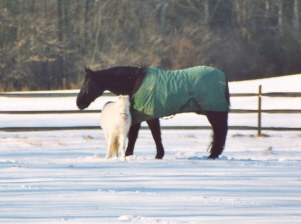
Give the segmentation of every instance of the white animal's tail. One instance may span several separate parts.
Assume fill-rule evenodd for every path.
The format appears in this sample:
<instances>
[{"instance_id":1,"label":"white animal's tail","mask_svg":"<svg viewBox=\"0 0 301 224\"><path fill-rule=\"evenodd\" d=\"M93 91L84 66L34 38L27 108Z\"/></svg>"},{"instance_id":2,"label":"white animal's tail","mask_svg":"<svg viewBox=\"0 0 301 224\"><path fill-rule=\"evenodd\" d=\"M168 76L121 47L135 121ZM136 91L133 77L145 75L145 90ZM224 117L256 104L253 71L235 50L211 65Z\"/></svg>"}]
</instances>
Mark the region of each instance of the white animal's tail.
<instances>
[{"instance_id":1,"label":"white animal's tail","mask_svg":"<svg viewBox=\"0 0 301 224\"><path fill-rule=\"evenodd\" d=\"M105 105L102 111L101 118L101 126L104 131L107 142L107 159L112 157L114 155L118 157L118 148L120 147L122 151L123 158L125 158L125 143L129 129L130 129L132 118L131 120L130 107L130 100L129 96L119 95L117 102L110 102Z\"/></svg>"}]
</instances>

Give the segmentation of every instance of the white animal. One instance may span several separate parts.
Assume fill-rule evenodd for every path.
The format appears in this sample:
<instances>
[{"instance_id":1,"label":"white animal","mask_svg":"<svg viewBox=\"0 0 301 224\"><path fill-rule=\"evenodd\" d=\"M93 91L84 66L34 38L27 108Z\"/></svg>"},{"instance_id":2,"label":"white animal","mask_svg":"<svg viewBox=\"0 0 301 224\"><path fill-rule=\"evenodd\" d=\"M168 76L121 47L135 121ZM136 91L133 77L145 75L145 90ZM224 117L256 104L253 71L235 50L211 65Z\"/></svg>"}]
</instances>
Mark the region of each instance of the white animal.
<instances>
[{"instance_id":1,"label":"white animal","mask_svg":"<svg viewBox=\"0 0 301 224\"><path fill-rule=\"evenodd\" d=\"M101 115L101 126L104 132L107 143L107 154L106 159L111 158L113 154L118 158L118 148L121 147L122 157L125 158L125 144L126 140L131 124L132 120L130 112L130 103L129 96L119 95L117 102L108 102L103 108Z\"/></svg>"}]
</instances>

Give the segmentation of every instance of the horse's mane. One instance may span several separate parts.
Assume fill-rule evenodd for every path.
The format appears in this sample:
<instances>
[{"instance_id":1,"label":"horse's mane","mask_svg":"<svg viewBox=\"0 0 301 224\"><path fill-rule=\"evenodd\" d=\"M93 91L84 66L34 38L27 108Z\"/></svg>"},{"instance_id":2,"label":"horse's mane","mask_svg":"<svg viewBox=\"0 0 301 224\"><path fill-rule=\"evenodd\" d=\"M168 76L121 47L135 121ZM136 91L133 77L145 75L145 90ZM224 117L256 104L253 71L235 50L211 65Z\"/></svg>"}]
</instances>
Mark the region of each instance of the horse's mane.
<instances>
[{"instance_id":1,"label":"horse's mane","mask_svg":"<svg viewBox=\"0 0 301 224\"><path fill-rule=\"evenodd\" d=\"M136 67L137 67L141 69L150 67L149 66L149 65L142 63L138 63L137 65L136 63Z\"/></svg>"},{"instance_id":2,"label":"horse's mane","mask_svg":"<svg viewBox=\"0 0 301 224\"><path fill-rule=\"evenodd\" d=\"M120 67L115 67L98 71L94 71L96 72L100 72L106 70L115 69L119 69L119 73L122 72L123 72L128 75L133 77L135 81L133 82L132 83L132 89L128 94L132 96L132 95L136 93L140 86L144 78L147 73L149 66L141 63L142 64L137 64L136 66L130 67L132 66L126 67L128 66ZM91 74L94 73L89 67L85 67L86 76ZM121 72L120 70L121 68Z\"/></svg>"},{"instance_id":3,"label":"horse's mane","mask_svg":"<svg viewBox=\"0 0 301 224\"><path fill-rule=\"evenodd\" d=\"M137 78L135 82L133 91L131 95L135 94L139 88L148 70L149 66L145 64L138 64L137 66L138 70L137 74Z\"/></svg>"},{"instance_id":4,"label":"horse's mane","mask_svg":"<svg viewBox=\"0 0 301 224\"><path fill-rule=\"evenodd\" d=\"M137 68L139 69L139 75L141 75L145 76L146 73L149 67L149 65L141 63L142 64L137 64Z\"/></svg>"}]
</instances>

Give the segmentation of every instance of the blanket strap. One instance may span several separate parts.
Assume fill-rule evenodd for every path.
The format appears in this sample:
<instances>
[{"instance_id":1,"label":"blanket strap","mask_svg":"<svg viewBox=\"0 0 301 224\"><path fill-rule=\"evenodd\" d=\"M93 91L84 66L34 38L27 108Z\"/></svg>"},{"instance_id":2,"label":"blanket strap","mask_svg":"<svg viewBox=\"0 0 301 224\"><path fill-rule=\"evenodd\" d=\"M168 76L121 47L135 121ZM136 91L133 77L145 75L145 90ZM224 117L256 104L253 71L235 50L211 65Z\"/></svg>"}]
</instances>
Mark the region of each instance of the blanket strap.
<instances>
[{"instance_id":1,"label":"blanket strap","mask_svg":"<svg viewBox=\"0 0 301 224\"><path fill-rule=\"evenodd\" d=\"M177 113L181 113L184 108L188 106L188 105L191 101L195 103L195 104L199 109L198 114L205 114L198 102L194 97L193 98L194 92L192 91L189 92L190 98L182 107L181 107ZM165 117L160 117L165 120L172 119L176 114L176 113L169 116Z\"/></svg>"},{"instance_id":2,"label":"blanket strap","mask_svg":"<svg viewBox=\"0 0 301 224\"><path fill-rule=\"evenodd\" d=\"M194 91L191 91L189 92L190 98L180 109L179 112L181 112L184 108L188 106L188 105L191 101L195 103L195 105L199 108L199 112L203 113L204 112L198 102L193 96L194 95Z\"/></svg>"}]
</instances>

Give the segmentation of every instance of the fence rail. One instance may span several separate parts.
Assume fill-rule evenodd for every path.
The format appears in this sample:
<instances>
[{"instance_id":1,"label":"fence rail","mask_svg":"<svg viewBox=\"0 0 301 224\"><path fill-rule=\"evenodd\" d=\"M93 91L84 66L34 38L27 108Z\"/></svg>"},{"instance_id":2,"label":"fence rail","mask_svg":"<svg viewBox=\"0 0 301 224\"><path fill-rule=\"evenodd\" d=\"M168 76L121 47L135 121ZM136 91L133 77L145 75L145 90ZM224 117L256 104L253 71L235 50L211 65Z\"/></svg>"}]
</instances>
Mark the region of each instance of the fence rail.
<instances>
[{"instance_id":1,"label":"fence rail","mask_svg":"<svg viewBox=\"0 0 301 224\"><path fill-rule=\"evenodd\" d=\"M0 97L13 97L19 98L17 97L24 98L28 98L35 97L33 98L40 97L75 97L79 94L77 93L65 93L45 92L18 92L15 92L11 93L0 93ZM261 93L261 96L266 97L301 97L301 92L272 92L268 93ZM259 93L233 93L229 96L234 97L258 97ZM115 96L115 94L106 91L101 95L104 96Z\"/></svg>"},{"instance_id":2,"label":"fence rail","mask_svg":"<svg viewBox=\"0 0 301 224\"><path fill-rule=\"evenodd\" d=\"M101 110L46 110L42 110L40 111L0 111L0 114L22 115L41 114L74 114L93 113L100 113L103 111ZM271 110L261 110L261 113L278 114L292 114L301 113L301 110L287 109L275 109ZM258 110L244 109L231 109L230 112L231 113L241 114L250 113L258 113Z\"/></svg>"},{"instance_id":3,"label":"fence rail","mask_svg":"<svg viewBox=\"0 0 301 224\"><path fill-rule=\"evenodd\" d=\"M24 92L26 93L20 92L14 92L12 93L0 93L0 97L4 97L21 98L28 98L35 97L33 98L42 97L75 97L79 94L77 93L64 93L58 92L60 93L50 92ZM102 96L115 96L115 94L106 91L106 92L103 93Z\"/></svg>"},{"instance_id":4,"label":"fence rail","mask_svg":"<svg viewBox=\"0 0 301 224\"><path fill-rule=\"evenodd\" d=\"M35 131L45 131L66 130L98 130L102 129L98 126L70 126L66 127L6 127L0 128L0 131L11 132L16 132ZM162 131L163 130L212 130L211 126L161 126ZM269 131L301 131L301 128L297 128L275 127L262 127L261 131L262 130ZM229 130L252 130L257 131L258 129L257 127L249 126L229 126ZM149 129L148 127L144 126L141 127L142 130Z\"/></svg>"},{"instance_id":5,"label":"fence rail","mask_svg":"<svg viewBox=\"0 0 301 224\"><path fill-rule=\"evenodd\" d=\"M232 97L258 97L258 109L254 110L236 109L231 109L230 113L240 114L251 113L258 113L257 126L229 126L229 130L257 130L258 135L260 135L262 130L289 131L301 131L301 127L296 128L282 127L262 127L261 123L262 119L262 113L277 114L301 114L301 110L289 109L284 109L262 110L262 97L301 97L301 92L278 92L262 93L261 86L259 86L258 93L236 93L229 95ZM42 110L40 111L0 111L0 114L24 115L39 114L69 114L92 113L101 113L101 110ZM21 93L0 93L0 97L28 98L37 97L76 97L78 93L74 93L36 92L31 92L25 93L19 92ZM22 131L65 130L97 129L101 128L98 126L74 126L72 127L4 127L0 128L0 131ZM202 126L204 127L196 126L163 126L162 129L168 129L166 130L175 129L173 130L182 129L211 129L211 126ZM106 92L102 95L107 96L113 96L115 95L109 92ZM146 126L141 128L147 128Z\"/></svg>"}]
</instances>

